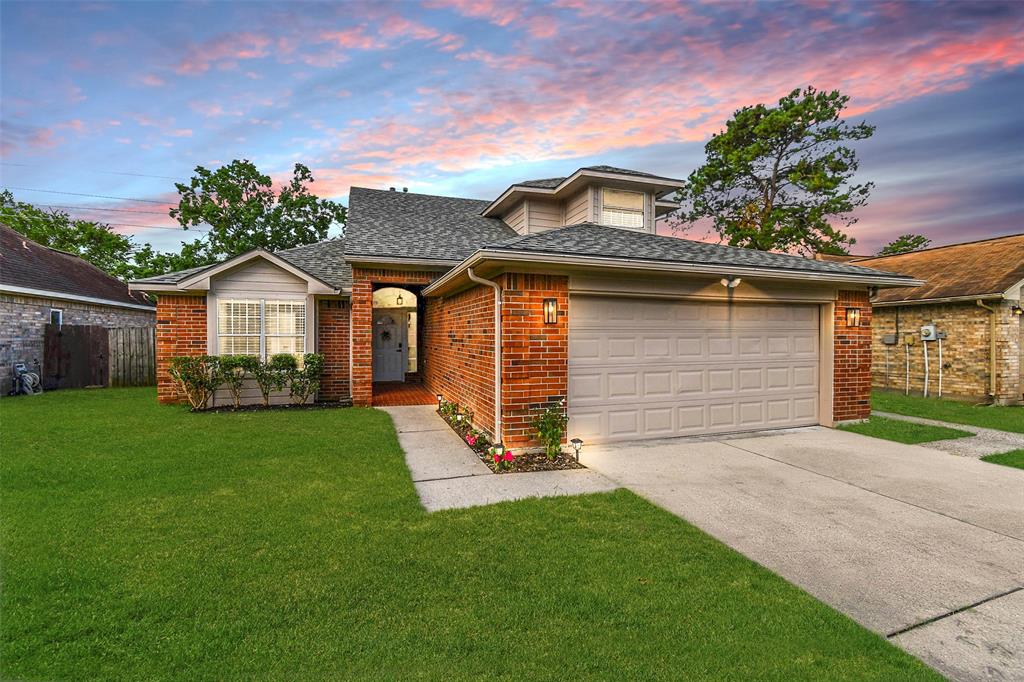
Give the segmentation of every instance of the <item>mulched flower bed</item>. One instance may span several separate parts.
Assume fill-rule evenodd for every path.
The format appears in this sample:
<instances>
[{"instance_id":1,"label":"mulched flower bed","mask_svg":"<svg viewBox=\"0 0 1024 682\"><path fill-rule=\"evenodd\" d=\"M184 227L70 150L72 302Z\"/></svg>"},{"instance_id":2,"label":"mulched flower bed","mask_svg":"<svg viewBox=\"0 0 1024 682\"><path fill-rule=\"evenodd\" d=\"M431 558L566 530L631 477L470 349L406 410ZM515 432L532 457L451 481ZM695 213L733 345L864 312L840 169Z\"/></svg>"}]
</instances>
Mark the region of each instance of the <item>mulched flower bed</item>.
<instances>
[{"instance_id":1,"label":"mulched flower bed","mask_svg":"<svg viewBox=\"0 0 1024 682\"><path fill-rule=\"evenodd\" d=\"M236 408L232 404L222 405L216 405L197 412L198 413L251 412L293 410L312 410L344 408L353 406L351 401L333 401L329 402L318 402L303 404L294 404L290 403L265 406L261 403L242 405Z\"/></svg>"},{"instance_id":2,"label":"mulched flower bed","mask_svg":"<svg viewBox=\"0 0 1024 682\"><path fill-rule=\"evenodd\" d=\"M491 449L492 444L484 435L471 426L471 415L464 415L461 420L456 418L458 406L448 402L449 406L454 405L454 410L450 407L446 410L439 410L438 413L492 471L499 474L525 472L577 469L586 468L575 461L574 456L563 453L553 460L549 460L544 452L530 452L522 450L511 450L513 458L511 461L503 460L499 463L495 461Z\"/></svg>"}]
</instances>

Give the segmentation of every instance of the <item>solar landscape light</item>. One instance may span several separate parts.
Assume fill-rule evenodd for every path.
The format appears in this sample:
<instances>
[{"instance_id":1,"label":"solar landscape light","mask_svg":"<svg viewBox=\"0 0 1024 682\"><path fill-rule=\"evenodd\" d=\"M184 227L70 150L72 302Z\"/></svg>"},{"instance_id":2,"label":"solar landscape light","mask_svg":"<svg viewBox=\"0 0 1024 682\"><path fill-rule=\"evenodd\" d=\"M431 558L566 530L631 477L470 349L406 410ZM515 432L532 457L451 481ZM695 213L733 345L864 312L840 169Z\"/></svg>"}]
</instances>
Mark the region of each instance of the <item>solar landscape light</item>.
<instances>
[{"instance_id":1,"label":"solar landscape light","mask_svg":"<svg viewBox=\"0 0 1024 682\"><path fill-rule=\"evenodd\" d=\"M575 462L579 463L580 456L580 452L582 448L583 444L582 440L578 438L574 438L570 440L570 443L573 448L575 452Z\"/></svg>"}]
</instances>

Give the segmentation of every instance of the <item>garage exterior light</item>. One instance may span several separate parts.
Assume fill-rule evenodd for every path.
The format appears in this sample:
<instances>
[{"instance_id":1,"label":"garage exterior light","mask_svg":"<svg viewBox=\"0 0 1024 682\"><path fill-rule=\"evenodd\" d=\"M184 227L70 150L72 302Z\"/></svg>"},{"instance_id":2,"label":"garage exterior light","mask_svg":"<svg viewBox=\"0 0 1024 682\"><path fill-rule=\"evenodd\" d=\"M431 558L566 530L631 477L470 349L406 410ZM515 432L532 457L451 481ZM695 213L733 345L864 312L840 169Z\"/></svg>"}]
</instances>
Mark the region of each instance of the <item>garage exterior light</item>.
<instances>
[{"instance_id":1,"label":"garage exterior light","mask_svg":"<svg viewBox=\"0 0 1024 682\"><path fill-rule=\"evenodd\" d=\"M861 326L861 310L858 308L846 308L846 327L857 327Z\"/></svg>"},{"instance_id":2,"label":"garage exterior light","mask_svg":"<svg viewBox=\"0 0 1024 682\"><path fill-rule=\"evenodd\" d=\"M545 324L555 324L557 321L557 300L553 298L548 298L543 300L543 316Z\"/></svg>"}]
</instances>

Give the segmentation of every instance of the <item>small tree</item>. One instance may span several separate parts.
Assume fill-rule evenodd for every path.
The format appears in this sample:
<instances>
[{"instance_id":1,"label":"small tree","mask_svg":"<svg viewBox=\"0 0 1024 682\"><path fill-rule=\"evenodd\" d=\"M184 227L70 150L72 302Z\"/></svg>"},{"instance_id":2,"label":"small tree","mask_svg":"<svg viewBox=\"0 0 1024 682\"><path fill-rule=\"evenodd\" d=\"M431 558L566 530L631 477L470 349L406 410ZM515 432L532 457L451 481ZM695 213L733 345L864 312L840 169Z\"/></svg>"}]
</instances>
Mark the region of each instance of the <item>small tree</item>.
<instances>
[{"instance_id":1,"label":"small tree","mask_svg":"<svg viewBox=\"0 0 1024 682\"><path fill-rule=\"evenodd\" d=\"M309 397L319 391L324 365L324 355L317 353L308 353L303 356L303 368L292 370L290 378L290 396L294 404L305 404Z\"/></svg>"},{"instance_id":2,"label":"small tree","mask_svg":"<svg viewBox=\"0 0 1024 682\"><path fill-rule=\"evenodd\" d=\"M931 240L923 235L909 234L904 234L889 243L880 250L877 254L879 256L887 256L913 252L927 248L931 245Z\"/></svg>"},{"instance_id":3,"label":"small tree","mask_svg":"<svg viewBox=\"0 0 1024 682\"><path fill-rule=\"evenodd\" d=\"M821 92L809 87L802 91L797 89L780 99L777 106L758 105L741 108L726 124L726 130L713 136L706 146L707 162L691 174L678 197L683 204L678 227L709 219L723 241L731 245L768 251L828 252L830 248L851 246L856 241L836 227L853 225L852 210L866 203L873 183L849 184L859 165L854 149L844 143L870 138L876 128L866 123L850 124L840 118L850 98L837 91Z\"/></svg>"},{"instance_id":4,"label":"small tree","mask_svg":"<svg viewBox=\"0 0 1024 682\"><path fill-rule=\"evenodd\" d=\"M254 371L259 362L259 357L245 355L228 355L220 357L220 367L222 379L232 394L233 404L236 409L241 406L241 392L244 386L245 379Z\"/></svg>"},{"instance_id":5,"label":"small tree","mask_svg":"<svg viewBox=\"0 0 1024 682\"><path fill-rule=\"evenodd\" d=\"M168 373L185 395L193 411L203 410L222 380L219 358L211 356L180 356L171 359Z\"/></svg>"}]
</instances>

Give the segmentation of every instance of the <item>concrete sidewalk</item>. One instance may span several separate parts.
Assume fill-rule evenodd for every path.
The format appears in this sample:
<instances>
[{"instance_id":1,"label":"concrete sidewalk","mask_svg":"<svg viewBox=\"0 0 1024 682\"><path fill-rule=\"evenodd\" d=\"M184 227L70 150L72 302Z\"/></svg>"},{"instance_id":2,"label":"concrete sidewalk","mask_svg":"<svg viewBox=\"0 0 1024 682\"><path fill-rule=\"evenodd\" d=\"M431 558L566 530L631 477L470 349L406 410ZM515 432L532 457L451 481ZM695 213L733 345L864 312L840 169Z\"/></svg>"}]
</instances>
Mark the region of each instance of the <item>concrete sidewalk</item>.
<instances>
[{"instance_id":1,"label":"concrete sidewalk","mask_svg":"<svg viewBox=\"0 0 1024 682\"><path fill-rule=\"evenodd\" d=\"M934 441L922 444L928 448L940 450L959 456L977 458L1024 448L1024 434L979 427L880 411L872 411L873 415L893 419L928 425L952 428L977 434L972 437ZM1021 416L1024 418L1024 409Z\"/></svg>"},{"instance_id":2,"label":"concrete sidewalk","mask_svg":"<svg viewBox=\"0 0 1024 682\"><path fill-rule=\"evenodd\" d=\"M697 440L679 439L587 446L583 463L698 527L921 658L953 679L1024 679L1024 490L1024 472L920 447L879 440L857 434L816 427L755 436Z\"/></svg>"},{"instance_id":3,"label":"concrete sidewalk","mask_svg":"<svg viewBox=\"0 0 1024 682\"><path fill-rule=\"evenodd\" d=\"M429 511L472 507L528 498L586 494L611 491L620 486L589 469L501 474L495 474L437 414L433 406L381 407L391 415L415 486L424 507Z\"/></svg>"}]
</instances>

